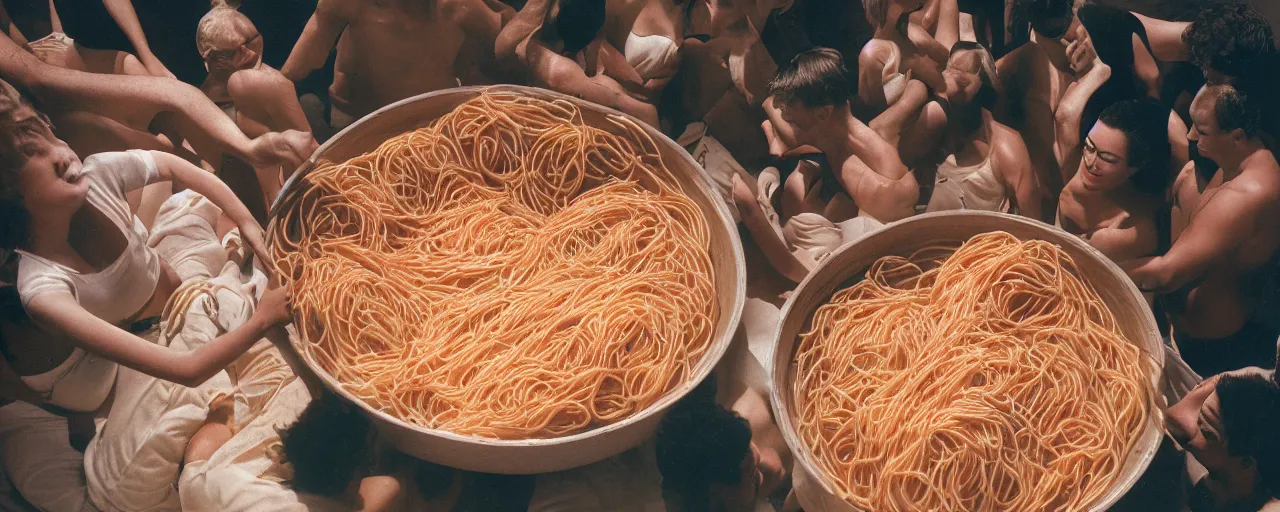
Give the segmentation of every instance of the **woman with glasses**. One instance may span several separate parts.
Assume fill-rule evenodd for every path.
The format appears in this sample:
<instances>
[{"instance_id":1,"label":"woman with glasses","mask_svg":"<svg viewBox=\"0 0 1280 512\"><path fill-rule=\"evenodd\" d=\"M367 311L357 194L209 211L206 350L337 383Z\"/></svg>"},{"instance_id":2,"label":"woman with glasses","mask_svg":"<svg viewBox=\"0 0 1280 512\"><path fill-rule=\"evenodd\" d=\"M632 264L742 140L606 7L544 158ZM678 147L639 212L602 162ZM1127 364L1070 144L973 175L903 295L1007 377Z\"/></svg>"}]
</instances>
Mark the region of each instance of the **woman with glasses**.
<instances>
[{"instance_id":1,"label":"woman with glasses","mask_svg":"<svg viewBox=\"0 0 1280 512\"><path fill-rule=\"evenodd\" d=\"M1170 148L1165 125L1170 109L1153 100L1143 98L1114 103L1103 111L1083 142L1078 169L1061 193L1057 219L1062 229L1079 236L1117 263L1157 255L1169 246L1168 230L1163 228L1162 212L1166 212L1166 193L1170 180Z\"/></svg>"},{"instance_id":2,"label":"woman with glasses","mask_svg":"<svg viewBox=\"0 0 1280 512\"><path fill-rule=\"evenodd\" d=\"M252 22L237 10L238 1L214 0L212 8L198 24L196 45L209 73L200 88L247 136L254 137L265 133L292 130L310 133L311 129L296 93L294 84L281 73L262 62L264 43L260 33ZM265 223L268 206L278 193L287 174L294 169L275 166L254 168L225 154L209 160L210 164L237 194L260 223ZM193 146L201 146L201 141L192 140Z\"/></svg>"}]
</instances>

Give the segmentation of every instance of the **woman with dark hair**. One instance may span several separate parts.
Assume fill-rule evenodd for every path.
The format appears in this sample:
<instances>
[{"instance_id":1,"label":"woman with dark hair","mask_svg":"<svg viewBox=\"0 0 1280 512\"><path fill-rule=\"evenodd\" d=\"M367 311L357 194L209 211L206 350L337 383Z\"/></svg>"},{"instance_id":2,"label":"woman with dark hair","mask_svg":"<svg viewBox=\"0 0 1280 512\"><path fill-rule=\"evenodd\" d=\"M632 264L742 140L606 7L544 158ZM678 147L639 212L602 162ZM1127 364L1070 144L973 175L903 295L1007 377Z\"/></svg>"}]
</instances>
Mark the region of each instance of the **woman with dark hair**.
<instances>
[{"instance_id":1,"label":"woman with dark hair","mask_svg":"<svg viewBox=\"0 0 1280 512\"><path fill-rule=\"evenodd\" d=\"M1168 231L1160 228L1159 213L1164 209L1166 193L1170 182L1169 145L1163 122L1168 117L1169 109L1150 99L1121 101L1105 109L1084 140L1078 171L1061 193L1057 221L1064 230L1080 236L1117 263L1155 255L1168 246Z\"/></svg>"}]
</instances>

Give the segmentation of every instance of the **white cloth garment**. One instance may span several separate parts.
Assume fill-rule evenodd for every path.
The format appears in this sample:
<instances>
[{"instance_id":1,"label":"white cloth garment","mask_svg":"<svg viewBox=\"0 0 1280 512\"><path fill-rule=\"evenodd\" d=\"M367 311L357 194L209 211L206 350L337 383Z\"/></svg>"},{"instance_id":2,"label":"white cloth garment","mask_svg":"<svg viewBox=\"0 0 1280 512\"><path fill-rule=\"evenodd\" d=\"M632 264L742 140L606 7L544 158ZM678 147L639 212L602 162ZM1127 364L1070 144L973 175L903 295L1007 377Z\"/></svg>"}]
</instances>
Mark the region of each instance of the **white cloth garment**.
<instances>
[{"instance_id":1,"label":"white cloth garment","mask_svg":"<svg viewBox=\"0 0 1280 512\"><path fill-rule=\"evenodd\" d=\"M96 154L86 159L83 164L84 179L89 180L87 201L117 226L128 244L118 259L98 273L87 274L21 250L17 285L24 307L28 307L32 299L44 294L69 294L88 312L110 323L118 324L141 310L151 298L160 277L160 256L147 245L148 230L130 211L126 196L129 191L140 189L158 180L159 174L150 151L135 151ZM92 411L100 407L109 394L116 375L116 364L77 348L62 364L49 372L22 378L24 382L51 404L77 411Z\"/></svg>"},{"instance_id":2,"label":"white cloth garment","mask_svg":"<svg viewBox=\"0 0 1280 512\"><path fill-rule=\"evenodd\" d=\"M1001 212L1007 210L1009 205L1005 186L995 174L990 155L980 163L970 166L958 166L954 154L948 156L937 168L934 189L927 208L928 212L955 210L977 210Z\"/></svg>"},{"instance_id":3,"label":"white cloth garment","mask_svg":"<svg viewBox=\"0 0 1280 512\"><path fill-rule=\"evenodd\" d=\"M82 455L71 446L68 439L67 420L24 402L14 402L0 408L0 457L3 461L4 472L17 492L29 503L41 511L64 512L97 511L87 496Z\"/></svg>"},{"instance_id":4,"label":"white cloth garment","mask_svg":"<svg viewBox=\"0 0 1280 512\"><path fill-rule=\"evenodd\" d=\"M687 147L692 146L690 154L703 169L711 180L717 187L724 203L729 209L732 219L736 222L742 220L733 199L732 186L732 175L737 174L744 179L748 179L750 175L736 160L728 150L712 136L706 133L706 124L699 122L690 124L680 138L680 145Z\"/></svg>"},{"instance_id":5,"label":"white cloth garment","mask_svg":"<svg viewBox=\"0 0 1280 512\"><path fill-rule=\"evenodd\" d=\"M630 32L624 45L624 54L627 61L643 79L649 79L673 76L678 68L680 47L677 42L665 36L659 35L651 35L643 36Z\"/></svg>"}]
</instances>

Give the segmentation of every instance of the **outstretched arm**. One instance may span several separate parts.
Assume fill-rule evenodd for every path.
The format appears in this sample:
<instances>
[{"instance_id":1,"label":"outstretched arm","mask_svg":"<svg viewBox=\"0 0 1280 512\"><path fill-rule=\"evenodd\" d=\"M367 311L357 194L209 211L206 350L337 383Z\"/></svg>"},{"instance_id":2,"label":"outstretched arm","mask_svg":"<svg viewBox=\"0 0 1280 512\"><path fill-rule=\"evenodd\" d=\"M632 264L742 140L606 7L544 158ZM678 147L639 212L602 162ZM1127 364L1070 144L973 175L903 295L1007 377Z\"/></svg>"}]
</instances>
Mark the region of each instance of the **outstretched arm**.
<instances>
[{"instance_id":1,"label":"outstretched arm","mask_svg":"<svg viewBox=\"0 0 1280 512\"><path fill-rule=\"evenodd\" d=\"M283 287L267 292L254 315L244 325L191 351L178 351L146 341L95 316L82 308L71 293L53 292L37 295L28 303L27 308L33 320L56 333L67 335L73 344L85 350L146 374L190 387L198 386L231 363L262 337L270 328L289 322Z\"/></svg>"},{"instance_id":2,"label":"outstretched arm","mask_svg":"<svg viewBox=\"0 0 1280 512\"><path fill-rule=\"evenodd\" d=\"M0 77L38 98L41 103L55 105L66 111L80 110L115 118L137 116L139 112L155 114L167 112L176 116L183 130L203 134L218 144L227 153L261 167L279 164L294 168L311 153L315 145L309 134L298 132L271 133L251 140L201 92L193 86L171 79L145 76L107 75L85 73L47 65L6 38L0 38Z\"/></svg>"},{"instance_id":3,"label":"outstretched arm","mask_svg":"<svg viewBox=\"0 0 1280 512\"><path fill-rule=\"evenodd\" d=\"M629 96L616 81L606 76L600 75L589 78L578 64L549 50L536 40L528 40L526 51L533 66L532 70L537 79L553 90L574 96L612 108L631 115L652 126L658 126L657 112L654 106L640 101Z\"/></svg>"},{"instance_id":4,"label":"outstretched arm","mask_svg":"<svg viewBox=\"0 0 1280 512\"><path fill-rule=\"evenodd\" d=\"M316 9L296 43L281 71L288 78L295 83L300 82L313 72L324 66L330 52L335 46L346 25L341 10L340 0L320 0L317 4Z\"/></svg>"},{"instance_id":5,"label":"outstretched arm","mask_svg":"<svg viewBox=\"0 0 1280 512\"><path fill-rule=\"evenodd\" d=\"M125 34L134 48L138 58L152 76L176 79L174 75L169 71L151 51L131 0L103 0L104 5L113 19Z\"/></svg>"},{"instance_id":6,"label":"outstretched arm","mask_svg":"<svg viewBox=\"0 0 1280 512\"><path fill-rule=\"evenodd\" d=\"M546 17L547 12L553 0L530 0L503 28L495 43L495 53L499 62L510 63L524 56L516 54L520 51L520 46L534 34L542 25Z\"/></svg>"},{"instance_id":7,"label":"outstretched arm","mask_svg":"<svg viewBox=\"0 0 1280 512\"><path fill-rule=\"evenodd\" d=\"M1214 263L1235 252L1240 245L1250 237L1255 221L1266 213L1265 200L1260 195L1234 189L1224 188L1213 201L1208 202L1183 232L1165 255L1133 261L1122 265L1140 290L1162 294L1170 293L1203 279Z\"/></svg>"}]
</instances>

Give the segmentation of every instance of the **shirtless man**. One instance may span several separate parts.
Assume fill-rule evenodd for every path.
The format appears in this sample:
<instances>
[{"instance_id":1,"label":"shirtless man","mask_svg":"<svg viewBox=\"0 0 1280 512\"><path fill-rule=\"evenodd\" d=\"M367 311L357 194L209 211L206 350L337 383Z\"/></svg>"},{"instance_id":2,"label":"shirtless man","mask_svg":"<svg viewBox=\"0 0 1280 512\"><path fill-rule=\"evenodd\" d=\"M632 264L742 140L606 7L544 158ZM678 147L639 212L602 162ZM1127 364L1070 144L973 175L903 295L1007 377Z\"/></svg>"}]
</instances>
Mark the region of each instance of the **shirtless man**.
<instances>
[{"instance_id":1,"label":"shirtless man","mask_svg":"<svg viewBox=\"0 0 1280 512\"><path fill-rule=\"evenodd\" d=\"M1229 85L1203 87L1191 106L1193 127L1188 136L1205 156L1221 167L1208 179L1198 174L1193 163L1186 166L1175 181L1172 214L1173 245L1165 256L1141 259L1123 265L1140 289L1160 294L1174 333L1174 340L1186 362L1200 375L1211 375L1248 366L1267 366L1274 363L1277 334L1257 321L1261 313L1256 306L1266 290L1280 244L1280 165L1259 138L1260 115L1251 98Z\"/></svg>"},{"instance_id":2,"label":"shirtless man","mask_svg":"<svg viewBox=\"0 0 1280 512\"><path fill-rule=\"evenodd\" d=\"M621 54L601 36L607 17L607 3L596 0L535 0L528 3L503 31L496 46L497 58L519 72L525 80L535 85L593 102L631 115L653 126L658 126L657 109L646 101L646 94L640 91L628 91L626 84L640 85L643 81Z\"/></svg>"},{"instance_id":3,"label":"shirtless man","mask_svg":"<svg viewBox=\"0 0 1280 512\"><path fill-rule=\"evenodd\" d=\"M1058 195L1075 170L1074 166L1062 166L1054 154L1058 138L1055 115L1071 85L1085 76L1098 56L1111 67L1111 75L1082 106L1083 120L1078 126L1090 127L1103 108L1114 102L1159 94L1151 90L1159 72L1140 33L1142 24L1126 12L1098 11L1101 7L1094 6L1089 20L1076 18L1073 0L1019 0L1014 5L1031 24L1031 40L999 60L997 66L1003 85L1003 96L995 113L998 120L1020 131L1026 141L1033 165L1045 186L1047 211L1055 211ZM1169 139L1176 149L1185 148L1184 127L1180 118L1170 113ZM1106 30L1100 34L1093 34L1084 26L1091 21L1095 29ZM1185 162L1185 155L1179 154L1174 157Z\"/></svg>"},{"instance_id":4,"label":"shirtless man","mask_svg":"<svg viewBox=\"0 0 1280 512\"><path fill-rule=\"evenodd\" d=\"M503 80L493 56L495 38L515 11L496 0L442 0L431 2L416 0L321 0L281 71L296 84L323 66L331 50L337 46L334 81L329 91L332 105L330 123L336 131L383 106L419 94L463 85L496 83Z\"/></svg>"}]
</instances>

